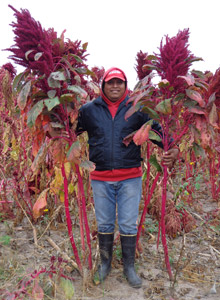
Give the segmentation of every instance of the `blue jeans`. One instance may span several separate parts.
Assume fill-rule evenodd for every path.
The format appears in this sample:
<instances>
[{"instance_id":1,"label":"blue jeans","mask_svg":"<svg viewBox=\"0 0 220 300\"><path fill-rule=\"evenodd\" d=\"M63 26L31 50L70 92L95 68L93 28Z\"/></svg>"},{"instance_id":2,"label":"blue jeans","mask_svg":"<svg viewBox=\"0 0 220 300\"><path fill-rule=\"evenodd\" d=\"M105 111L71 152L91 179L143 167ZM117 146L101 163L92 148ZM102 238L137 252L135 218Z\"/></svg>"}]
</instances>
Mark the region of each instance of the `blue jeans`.
<instances>
[{"instance_id":1,"label":"blue jeans","mask_svg":"<svg viewBox=\"0 0 220 300\"><path fill-rule=\"evenodd\" d=\"M95 206L95 211L98 228L98 231L102 233L113 233L115 228L116 214L116 204L117 206L118 220L119 232L122 234L132 235L137 233L137 222L139 209L139 205L141 197L142 191L142 178L140 177L119 181L107 181L91 180L91 183L93 191L93 195Z\"/></svg>"}]
</instances>

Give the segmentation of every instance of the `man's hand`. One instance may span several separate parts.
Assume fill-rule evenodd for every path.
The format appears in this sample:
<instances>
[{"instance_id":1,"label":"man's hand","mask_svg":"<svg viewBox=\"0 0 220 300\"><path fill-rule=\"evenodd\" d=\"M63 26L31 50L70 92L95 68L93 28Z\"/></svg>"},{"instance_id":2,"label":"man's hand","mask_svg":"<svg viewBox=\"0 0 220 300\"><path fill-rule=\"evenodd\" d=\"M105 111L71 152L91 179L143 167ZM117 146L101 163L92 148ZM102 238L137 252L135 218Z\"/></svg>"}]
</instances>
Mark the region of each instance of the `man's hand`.
<instances>
[{"instance_id":1,"label":"man's hand","mask_svg":"<svg viewBox=\"0 0 220 300\"><path fill-rule=\"evenodd\" d=\"M69 136L68 132L61 128L56 128L50 127L49 132L49 133L52 138L57 137L69 138Z\"/></svg>"},{"instance_id":2,"label":"man's hand","mask_svg":"<svg viewBox=\"0 0 220 300\"><path fill-rule=\"evenodd\" d=\"M163 166L167 166L169 168L173 167L174 162L177 160L179 152L179 149L177 148L172 148L174 149L169 149L168 151L163 154L162 160L162 164Z\"/></svg>"}]
</instances>

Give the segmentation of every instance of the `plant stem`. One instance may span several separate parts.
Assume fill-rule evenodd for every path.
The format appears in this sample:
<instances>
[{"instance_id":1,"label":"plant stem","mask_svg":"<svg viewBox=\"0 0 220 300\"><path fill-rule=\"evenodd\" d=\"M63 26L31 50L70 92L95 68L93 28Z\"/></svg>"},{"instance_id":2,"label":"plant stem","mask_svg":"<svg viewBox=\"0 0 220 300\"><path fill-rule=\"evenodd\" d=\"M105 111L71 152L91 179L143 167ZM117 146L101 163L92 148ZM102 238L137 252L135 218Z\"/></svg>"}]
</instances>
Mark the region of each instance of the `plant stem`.
<instances>
[{"instance_id":1,"label":"plant stem","mask_svg":"<svg viewBox=\"0 0 220 300\"><path fill-rule=\"evenodd\" d=\"M145 196L145 200L143 212L142 213L140 222L138 228L137 236L137 240L136 244L138 245L138 243L140 236L141 231L143 223L145 219L147 211L147 208L153 193L156 187L157 182L161 174L162 173L158 172L154 180L149 193L148 192L148 197Z\"/></svg>"},{"instance_id":2,"label":"plant stem","mask_svg":"<svg viewBox=\"0 0 220 300\"><path fill-rule=\"evenodd\" d=\"M92 269L92 255L91 246L90 231L87 217L86 210L86 205L84 189L82 178L81 173L80 175L80 170L78 165L76 165L76 171L78 178L78 185L81 196L82 204L82 208L84 220L84 223L86 232L87 242L89 249L89 255L88 260L89 264L89 268Z\"/></svg>"},{"instance_id":3,"label":"plant stem","mask_svg":"<svg viewBox=\"0 0 220 300\"><path fill-rule=\"evenodd\" d=\"M73 236L72 227L72 223L69 209L68 194L68 183L66 175L65 170L64 164L62 164L62 169L61 167L62 174L64 181L64 201L65 207L66 219L67 223L68 231L69 236L72 247L76 261L80 271L82 272L82 267L81 263L75 243Z\"/></svg>"}]
</instances>

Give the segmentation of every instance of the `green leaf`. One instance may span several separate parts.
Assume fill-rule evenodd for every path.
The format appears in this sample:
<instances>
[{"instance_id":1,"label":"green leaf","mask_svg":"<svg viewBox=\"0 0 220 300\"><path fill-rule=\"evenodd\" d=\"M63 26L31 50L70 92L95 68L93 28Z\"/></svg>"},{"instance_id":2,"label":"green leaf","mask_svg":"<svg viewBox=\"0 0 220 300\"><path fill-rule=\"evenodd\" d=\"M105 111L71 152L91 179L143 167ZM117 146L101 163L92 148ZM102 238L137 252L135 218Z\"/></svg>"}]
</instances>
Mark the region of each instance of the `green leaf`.
<instances>
[{"instance_id":1,"label":"green leaf","mask_svg":"<svg viewBox=\"0 0 220 300\"><path fill-rule=\"evenodd\" d=\"M46 106L48 109L48 111L52 110L54 107L60 104L59 97L56 97L52 99L45 99L44 102Z\"/></svg>"},{"instance_id":2,"label":"green leaf","mask_svg":"<svg viewBox=\"0 0 220 300\"><path fill-rule=\"evenodd\" d=\"M25 108L27 100L27 98L29 94L31 87L31 81L28 81L23 87L20 92L18 98L17 102L18 100L18 105L21 110L23 110Z\"/></svg>"},{"instance_id":3,"label":"green leaf","mask_svg":"<svg viewBox=\"0 0 220 300\"><path fill-rule=\"evenodd\" d=\"M203 72L198 70L194 70L194 68L191 72L191 73L196 75L197 76L202 79L205 79L205 76Z\"/></svg>"},{"instance_id":4,"label":"green leaf","mask_svg":"<svg viewBox=\"0 0 220 300\"><path fill-rule=\"evenodd\" d=\"M88 69L84 67L80 67L82 68L75 68L75 71L79 74L81 74L90 75L94 73Z\"/></svg>"},{"instance_id":5,"label":"green leaf","mask_svg":"<svg viewBox=\"0 0 220 300\"><path fill-rule=\"evenodd\" d=\"M83 60L78 56L74 54L68 54L73 57L74 57L77 62L83 63Z\"/></svg>"},{"instance_id":6,"label":"green leaf","mask_svg":"<svg viewBox=\"0 0 220 300\"><path fill-rule=\"evenodd\" d=\"M199 145L195 143L193 143L193 149L195 153L195 154L197 157L200 156L203 158L205 158L205 152L203 148Z\"/></svg>"},{"instance_id":7,"label":"green leaf","mask_svg":"<svg viewBox=\"0 0 220 300\"><path fill-rule=\"evenodd\" d=\"M158 87L161 88L162 88L166 87L170 85L170 82L168 80L164 79L162 80L158 83Z\"/></svg>"},{"instance_id":8,"label":"green leaf","mask_svg":"<svg viewBox=\"0 0 220 300\"><path fill-rule=\"evenodd\" d=\"M151 130L149 133L149 138L150 140L154 140L160 142L162 141L159 135L155 132Z\"/></svg>"},{"instance_id":9,"label":"green leaf","mask_svg":"<svg viewBox=\"0 0 220 300\"><path fill-rule=\"evenodd\" d=\"M125 115L125 120L126 120L133 114L139 110L141 105L142 104L138 103L134 106L132 105L127 111Z\"/></svg>"},{"instance_id":10,"label":"green leaf","mask_svg":"<svg viewBox=\"0 0 220 300\"><path fill-rule=\"evenodd\" d=\"M65 299L68 300L72 299L74 295L75 291L74 287L72 283L69 279L65 279L62 277L60 281L60 285L63 290L65 295Z\"/></svg>"},{"instance_id":11,"label":"green leaf","mask_svg":"<svg viewBox=\"0 0 220 300\"><path fill-rule=\"evenodd\" d=\"M74 92L75 93L81 96L81 97L85 97L87 96L87 92L79 86L75 85L71 85L70 87L69 85L67 89Z\"/></svg>"},{"instance_id":12,"label":"green leaf","mask_svg":"<svg viewBox=\"0 0 220 300\"><path fill-rule=\"evenodd\" d=\"M56 90L51 90L47 92L47 94L50 99L54 98L56 94Z\"/></svg>"},{"instance_id":13,"label":"green leaf","mask_svg":"<svg viewBox=\"0 0 220 300\"><path fill-rule=\"evenodd\" d=\"M167 99L166 99L158 104L157 105L155 108L155 110L161 113L166 114L171 114L172 112L171 102L171 98Z\"/></svg>"},{"instance_id":14,"label":"green leaf","mask_svg":"<svg viewBox=\"0 0 220 300\"><path fill-rule=\"evenodd\" d=\"M60 88L61 86L60 81L52 79L54 78L50 76L49 75L48 81L47 79L49 87L54 88Z\"/></svg>"},{"instance_id":15,"label":"green leaf","mask_svg":"<svg viewBox=\"0 0 220 300\"><path fill-rule=\"evenodd\" d=\"M144 65L143 65L142 69L144 70L142 71L155 70L156 70L156 66L155 66L151 64L146 64Z\"/></svg>"},{"instance_id":16,"label":"green leaf","mask_svg":"<svg viewBox=\"0 0 220 300\"><path fill-rule=\"evenodd\" d=\"M44 105L44 100L40 100L42 101L37 102L28 113L27 125L30 127L34 126L35 122L37 118L41 113L43 111Z\"/></svg>"},{"instance_id":17,"label":"green leaf","mask_svg":"<svg viewBox=\"0 0 220 300\"><path fill-rule=\"evenodd\" d=\"M162 172L162 169L160 165L157 160L156 155L151 155L149 161L150 164L155 167L158 172Z\"/></svg>"},{"instance_id":18,"label":"green leaf","mask_svg":"<svg viewBox=\"0 0 220 300\"><path fill-rule=\"evenodd\" d=\"M148 60L157 60L157 57L154 55L149 55L145 58Z\"/></svg>"},{"instance_id":19,"label":"green leaf","mask_svg":"<svg viewBox=\"0 0 220 300\"><path fill-rule=\"evenodd\" d=\"M159 120L160 117L159 116L157 112L150 108L145 106L145 107L142 108L142 112L147 113L151 118L155 120Z\"/></svg>"},{"instance_id":20,"label":"green leaf","mask_svg":"<svg viewBox=\"0 0 220 300\"><path fill-rule=\"evenodd\" d=\"M197 61L203 61L203 59L199 57L194 57L190 59L189 62L190 63Z\"/></svg>"},{"instance_id":21,"label":"green leaf","mask_svg":"<svg viewBox=\"0 0 220 300\"><path fill-rule=\"evenodd\" d=\"M68 60L68 58L66 55L62 57L61 61L62 63L62 61L66 63L66 64L69 68L71 71L75 72L75 70L71 65Z\"/></svg>"},{"instance_id":22,"label":"green leaf","mask_svg":"<svg viewBox=\"0 0 220 300\"><path fill-rule=\"evenodd\" d=\"M66 76L65 78L64 72L58 71L57 72L53 72L51 73L51 77L55 80L63 81L66 80Z\"/></svg>"},{"instance_id":23,"label":"green leaf","mask_svg":"<svg viewBox=\"0 0 220 300\"><path fill-rule=\"evenodd\" d=\"M178 102L184 99L185 95L182 93L180 93L176 95L174 99L174 101L177 101Z\"/></svg>"},{"instance_id":24,"label":"green leaf","mask_svg":"<svg viewBox=\"0 0 220 300\"><path fill-rule=\"evenodd\" d=\"M195 189L198 190L200 189L200 184L199 183L195 183Z\"/></svg>"},{"instance_id":25,"label":"green leaf","mask_svg":"<svg viewBox=\"0 0 220 300\"><path fill-rule=\"evenodd\" d=\"M196 101L187 99L187 101L186 99L183 103L183 106L187 108L195 107L199 107L198 106Z\"/></svg>"},{"instance_id":26,"label":"green leaf","mask_svg":"<svg viewBox=\"0 0 220 300\"><path fill-rule=\"evenodd\" d=\"M60 81L65 81L66 79L64 72L58 71L56 72L52 72L48 78L48 85L53 88L60 88L61 86Z\"/></svg>"},{"instance_id":27,"label":"green leaf","mask_svg":"<svg viewBox=\"0 0 220 300\"><path fill-rule=\"evenodd\" d=\"M11 238L11 236L5 235L4 235L0 237L0 244L2 244L6 246L10 244Z\"/></svg>"},{"instance_id":28,"label":"green leaf","mask_svg":"<svg viewBox=\"0 0 220 300\"><path fill-rule=\"evenodd\" d=\"M73 99L74 95L69 93L61 95L60 100L61 103L68 102L73 102Z\"/></svg>"},{"instance_id":29,"label":"green leaf","mask_svg":"<svg viewBox=\"0 0 220 300\"><path fill-rule=\"evenodd\" d=\"M19 74L14 78L12 86L13 91L15 91L19 88L18 87L22 80L26 72L23 72Z\"/></svg>"}]
</instances>

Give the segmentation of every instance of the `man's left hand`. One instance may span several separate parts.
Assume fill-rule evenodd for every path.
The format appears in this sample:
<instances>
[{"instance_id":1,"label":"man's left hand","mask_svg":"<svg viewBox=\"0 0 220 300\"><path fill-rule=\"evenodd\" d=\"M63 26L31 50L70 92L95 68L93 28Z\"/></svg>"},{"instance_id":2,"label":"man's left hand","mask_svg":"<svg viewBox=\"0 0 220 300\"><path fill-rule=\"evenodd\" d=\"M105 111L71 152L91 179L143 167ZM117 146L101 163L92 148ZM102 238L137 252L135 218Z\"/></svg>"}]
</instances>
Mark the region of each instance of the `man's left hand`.
<instances>
[{"instance_id":1,"label":"man's left hand","mask_svg":"<svg viewBox=\"0 0 220 300\"><path fill-rule=\"evenodd\" d=\"M167 166L169 168L173 167L174 162L177 160L179 152L179 149L178 148L175 148L171 149L167 150L169 151L164 152L162 159L162 165Z\"/></svg>"}]
</instances>

